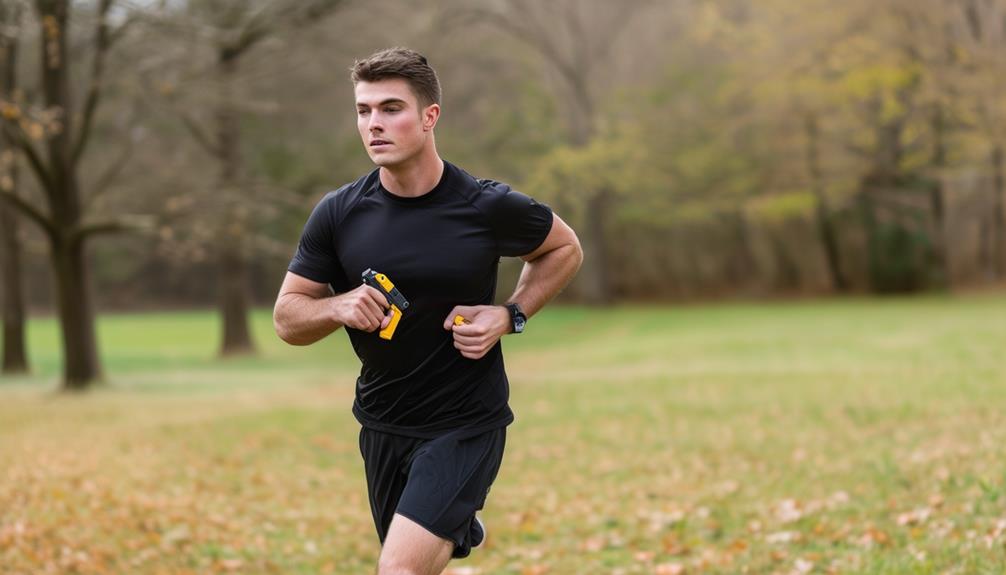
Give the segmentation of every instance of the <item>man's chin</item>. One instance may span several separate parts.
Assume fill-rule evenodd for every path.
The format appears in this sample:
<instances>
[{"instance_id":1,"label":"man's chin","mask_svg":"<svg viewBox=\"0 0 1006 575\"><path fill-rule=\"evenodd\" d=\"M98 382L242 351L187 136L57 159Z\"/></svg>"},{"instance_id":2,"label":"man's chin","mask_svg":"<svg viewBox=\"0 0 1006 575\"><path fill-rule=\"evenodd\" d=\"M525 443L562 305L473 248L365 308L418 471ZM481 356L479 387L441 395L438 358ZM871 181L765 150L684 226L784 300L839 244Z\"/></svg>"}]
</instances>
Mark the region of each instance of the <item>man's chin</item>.
<instances>
[{"instance_id":1,"label":"man's chin","mask_svg":"<svg viewBox=\"0 0 1006 575\"><path fill-rule=\"evenodd\" d=\"M396 166L402 163L400 158L394 157L387 155L382 154L380 155L371 155L371 159L374 164L380 167L388 168Z\"/></svg>"}]
</instances>

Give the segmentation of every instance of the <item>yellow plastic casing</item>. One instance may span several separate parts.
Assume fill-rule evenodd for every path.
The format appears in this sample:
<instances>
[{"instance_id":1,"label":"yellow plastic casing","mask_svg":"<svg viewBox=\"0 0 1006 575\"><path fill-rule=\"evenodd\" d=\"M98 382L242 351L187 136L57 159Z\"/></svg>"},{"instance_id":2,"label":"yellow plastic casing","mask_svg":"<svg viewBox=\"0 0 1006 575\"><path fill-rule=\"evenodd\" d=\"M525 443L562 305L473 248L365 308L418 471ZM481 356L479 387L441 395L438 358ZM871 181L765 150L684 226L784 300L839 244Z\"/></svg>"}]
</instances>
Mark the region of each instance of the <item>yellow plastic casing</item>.
<instances>
[{"instance_id":1,"label":"yellow plastic casing","mask_svg":"<svg viewBox=\"0 0 1006 575\"><path fill-rule=\"evenodd\" d=\"M382 285L389 294L394 288L394 284L390 280L385 274L379 273L375 274L375 279Z\"/></svg>"},{"instance_id":2,"label":"yellow plastic casing","mask_svg":"<svg viewBox=\"0 0 1006 575\"><path fill-rule=\"evenodd\" d=\"M402 316L402 312L396 305L392 304L390 308L391 314L391 320L387 327L379 332L379 336L383 339L389 340L392 339L394 332Z\"/></svg>"},{"instance_id":3,"label":"yellow plastic casing","mask_svg":"<svg viewBox=\"0 0 1006 575\"><path fill-rule=\"evenodd\" d=\"M459 314L454 317L453 322L455 326L459 326L465 324L470 323L470 321L466 319L461 315Z\"/></svg>"},{"instance_id":4,"label":"yellow plastic casing","mask_svg":"<svg viewBox=\"0 0 1006 575\"><path fill-rule=\"evenodd\" d=\"M402 316L401 310L395 305L391 304L390 308L391 314L391 320L387 327L379 332L380 338L388 340L392 339L394 332ZM394 284L385 274L377 273L374 277L382 287L389 293L394 289Z\"/></svg>"}]
</instances>

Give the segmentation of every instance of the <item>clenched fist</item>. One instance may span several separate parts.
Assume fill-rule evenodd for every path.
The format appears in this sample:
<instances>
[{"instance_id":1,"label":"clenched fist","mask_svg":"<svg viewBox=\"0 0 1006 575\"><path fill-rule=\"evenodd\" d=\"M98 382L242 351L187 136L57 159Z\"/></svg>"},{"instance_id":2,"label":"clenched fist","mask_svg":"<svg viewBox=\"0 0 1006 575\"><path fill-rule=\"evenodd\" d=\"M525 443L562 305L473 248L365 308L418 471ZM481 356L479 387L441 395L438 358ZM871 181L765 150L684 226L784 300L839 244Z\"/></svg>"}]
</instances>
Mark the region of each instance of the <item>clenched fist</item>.
<instances>
[{"instance_id":1,"label":"clenched fist","mask_svg":"<svg viewBox=\"0 0 1006 575\"><path fill-rule=\"evenodd\" d=\"M385 313L389 306L386 298L379 290L364 284L356 288L332 298L332 311L334 319L344 326L367 332L372 332L386 327L390 321L391 317Z\"/></svg>"},{"instance_id":2,"label":"clenched fist","mask_svg":"<svg viewBox=\"0 0 1006 575\"><path fill-rule=\"evenodd\" d=\"M504 306L456 306L446 318L443 325L444 329L453 331L454 347L458 349L464 357L471 359L480 359L491 349L502 336L509 332L512 324L509 312ZM454 319L457 314L463 316L468 322L461 325L454 325Z\"/></svg>"}]
</instances>

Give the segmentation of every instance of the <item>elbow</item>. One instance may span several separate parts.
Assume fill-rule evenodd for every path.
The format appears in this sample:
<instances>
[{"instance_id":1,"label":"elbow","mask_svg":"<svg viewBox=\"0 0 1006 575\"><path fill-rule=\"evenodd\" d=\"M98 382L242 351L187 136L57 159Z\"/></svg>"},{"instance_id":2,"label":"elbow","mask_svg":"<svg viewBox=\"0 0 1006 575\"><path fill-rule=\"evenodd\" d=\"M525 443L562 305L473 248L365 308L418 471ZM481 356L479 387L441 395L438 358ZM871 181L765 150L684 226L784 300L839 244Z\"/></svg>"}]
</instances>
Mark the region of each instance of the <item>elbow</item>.
<instances>
[{"instance_id":1,"label":"elbow","mask_svg":"<svg viewBox=\"0 0 1006 575\"><path fill-rule=\"evenodd\" d=\"M299 342L295 335L284 320L279 304L274 308L273 319L273 323L274 331L281 340L290 345L305 345Z\"/></svg>"},{"instance_id":2,"label":"elbow","mask_svg":"<svg viewBox=\"0 0 1006 575\"><path fill-rule=\"evenodd\" d=\"M274 312L273 320L273 324L274 330L277 336L283 341L289 344L292 344L289 332Z\"/></svg>"},{"instance_id":3,"label":"elbow","mask_svg":"<svg viewBox=\"0 0 1006 575\"><path fill-rule=\"evenodd\" d=\"M324 336L315 335L308 332L303 329L296 329L291 321L283 314L278 306L274 311L273 318L273 323L274 331L281 340L290 345L297 346L308 346L320 340Z\"/></svg>"},{"instance_id":4,"label":"elbow","mask_svg":"<svg viewBox=\"0 0 1006 575\"><path fill-rule=\"evenodd\" d=\"M297 345L289 332L284 328L280 325L274 322L274 328L277 335L281 340L288 344L293 345Z\"/></svg>"},{"instance_id":5,"label":"elbow","mask_svg":"<svg viewBox=\"0 0 1006 575\"><path fill-rule=\"evenodd\" d=\"M572 268L574 275L580 268L584 259L584 253L578 238L574 235L572 239L571 245L573 252L571 259L572 261Z\"/></svg>"},{"instance_id":6,"label":"elbow","mask_svg":"<svg viewBox=\"0 0 1006 575\"><path fill-rule=\"evenodd\" d=\"M278 337L287 344L295 346L305 346L314 342L297 336L294 332L274 322L274 327Z\"/></svg>"},{"instance_id":7,"label":"elbow","mask_svg":"<svg viewBox=\"0 0 1006 575\"><path fill-rule=\"evenodd\" d=\"M307 346L314 342L313 341L301 340L290 338L282 338L287 344L295 346Z\"/></svg>"}]
</instances>

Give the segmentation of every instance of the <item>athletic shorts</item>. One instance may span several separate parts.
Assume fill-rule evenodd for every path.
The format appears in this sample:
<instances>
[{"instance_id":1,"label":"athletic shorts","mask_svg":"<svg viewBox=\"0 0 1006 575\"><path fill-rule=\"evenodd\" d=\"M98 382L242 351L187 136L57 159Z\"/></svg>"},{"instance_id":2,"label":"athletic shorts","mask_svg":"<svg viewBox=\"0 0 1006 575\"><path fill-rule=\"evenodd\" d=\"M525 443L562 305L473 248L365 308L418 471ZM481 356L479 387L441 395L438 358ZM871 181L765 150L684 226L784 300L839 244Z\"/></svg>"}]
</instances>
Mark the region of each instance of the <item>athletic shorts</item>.
<instances>
[{"instance_id":1,"label":"athletic shorts","mask_svg":"<svg viewBox=\"0 0 1006 575\"><path fill-rule=\"evenodd\" d=\"M360 448L365 465L370 505L379 538L383 546L394 513L401 514L436 535L454 543L453 558L468 557L473 544L478 544L483 535L474 520L476 511L482 509L489 490L501 465L505 443L506 429L501 428L473 435L462 430L448 433L433 439L413 438L362 428L360 434Z\"/></svg>"}]
</instances>

